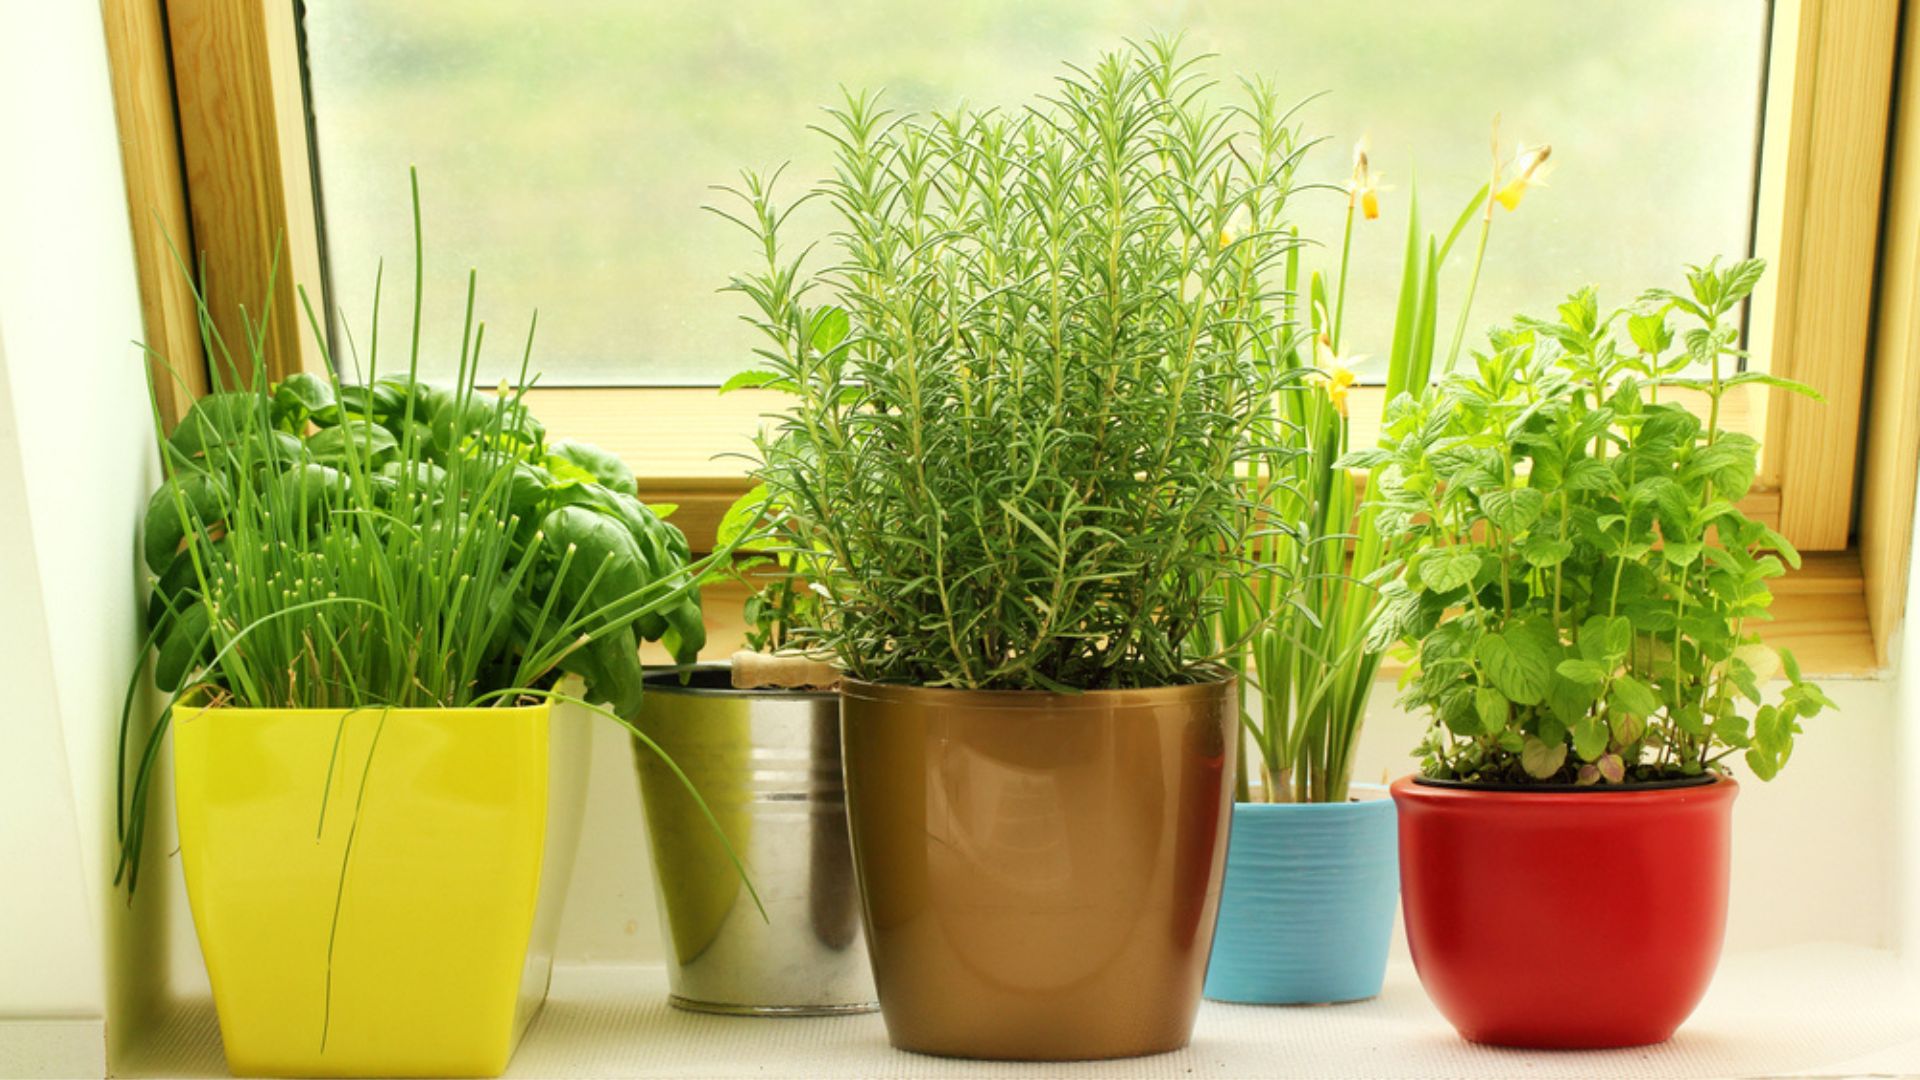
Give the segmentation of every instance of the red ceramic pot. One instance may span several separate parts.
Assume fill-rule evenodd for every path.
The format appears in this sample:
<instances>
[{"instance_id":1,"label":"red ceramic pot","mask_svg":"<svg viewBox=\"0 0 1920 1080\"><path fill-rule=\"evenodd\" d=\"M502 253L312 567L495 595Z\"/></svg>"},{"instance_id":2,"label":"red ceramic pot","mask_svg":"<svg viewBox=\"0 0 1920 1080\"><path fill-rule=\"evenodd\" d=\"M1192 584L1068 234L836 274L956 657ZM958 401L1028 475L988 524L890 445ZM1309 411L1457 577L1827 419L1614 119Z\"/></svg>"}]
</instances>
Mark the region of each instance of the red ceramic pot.
<instances>
[{"instance_id":1,"label":"red ceramic pot","mask_svg":"<svg viewBox=\"0 0 1920 1080\"><path fill-rule=\"evenodd\" d=\"M1432 785L1404 777L1390 788L1398 809L1402 896L1408 940L1421 983L1441 1013L1470 1041L1516 1047L1579 1049L1645 1045L1665 1041L1694 1010L1710 983L1723 942L1729 879L1731 811L1738 784L1726 777L1691 786L1605 789L1511 790Z\"/></svg>"}]
</instances>

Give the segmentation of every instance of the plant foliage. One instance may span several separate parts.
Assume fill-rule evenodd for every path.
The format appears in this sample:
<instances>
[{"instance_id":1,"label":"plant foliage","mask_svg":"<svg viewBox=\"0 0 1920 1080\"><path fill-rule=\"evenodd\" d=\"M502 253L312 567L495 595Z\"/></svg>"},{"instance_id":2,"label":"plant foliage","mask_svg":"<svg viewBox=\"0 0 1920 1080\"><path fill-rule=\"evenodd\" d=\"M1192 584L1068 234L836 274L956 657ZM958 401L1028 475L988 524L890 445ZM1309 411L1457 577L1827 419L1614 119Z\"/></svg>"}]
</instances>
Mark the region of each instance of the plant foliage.
<instances>
[{"instance_id":1,"label":"plant foliage","mask_svg":"<svg viewBox=\"0 0 1920 1080\"><path fill-rule=\"evenodd\" d=\"M1297 134L1269 85L1249 82L1233 107L1208 105L1212 85L1171 41L1155 40L1063 74L1052 93L1018 112L959 110L927 117L892 115L872 95L850 95L822 130L837 148L836 173L805 196L827 202L836 218L832 256L816 271L781 238L793 207L776 204L768 181L749 173L725 215L756 237L764 263L733 281L766 339L762 368L735 381L787 390L794 400L762 443L758 474L801 552L824 563L817 639L856 679L966 688L1078 690L1189 682L1207 657L1189 639L1219 605L1223 586L1267 571L1243 561L1247 540L1267 524L1265 509L1247 499L1242 476L1256 445L1258 405L1279 389L1277 354L1288 338L1274 277L1293 240L1284 215L1300 150Z\"/></svg>"},{"instance_id":2,"label":"plant foliage","mask_svg":"<svg viewBox=\"0 0 1920 1080\"><path fill-rule=\"evenodd\" d=\"M147 617L155 683L174 700L149 733L136 761L128 759L134 686L120 724L120 870L131 886L137 871L151 779L173 704L188 694L208 703L263 708L460 707L547 696L565 673L583 675L592 701L609 703L615 720L635 714L642 688L638 640L661 639L682 662L690 662L705 640L694 567L683 535L637 499L633 477L615 458L583 443L551 442L524 402L528 359L520 358L520 390L474 391L486 326L474 322L472 277L456 389L418 382L421 271L416 270L413 348L404 378L379 375L378 289L364 385L304 373L266 385L265 328L248 322L242 369L200 305L203 333L216 385L161 442L165 479L148 504L142 547L145 564L156 575ZM308 311L323 352L325 337Z\"/></svg>"},{"instance_id":3,"label":"plant foliage","mask_svg":"<svg viewBox=\"0 0 1920 1080\"><path fill-rule=\"evenodd\" d=\"M1243 677L1242 721L1257 754L1262 783L1257 797L1270 802L1346 802L1362 724L1384 651L1369 639L1379 606L1379 585L1396 571L1401 538L1378 529L1373 498L1379 487L1369 481L1356 493L1355 474L1346 465L1351 423L1347 401L1355 375L1347 366L1342 315L1357 211L1379 215L1377 184L1363 142L1356 150L1340 257L1331 287L1314 272L1303 305L1310 334L1280 354L1283 368L1308 375L1306 392L1273 397L1269 445L1289 448L1260 461L1250 477L1250 495L1292 528L1264 531L1250 542L1249 558L1285 572L1260 576L1255 589L1228 589L1216 625L1221 640L1246 639L1246 648L1227 661ZM1389 392L1422 392L1433 368L1441 267L1476 211L1490 225L1494 203L1491 184L1481 188L1456 219L1444 242L1422 231L1417 194L1409 197L1405 253L1387 368ZM1293 297L1299 259L1288 254L1287 294ZM1241 801L1256 797L1244 767L1239 774ZM1247 705L1247 689L1258 689L1257 706ZM1472 276L1486 250L1483 233ZM1471 286L1459 306L1471 307Z\"/></svg>"},{"instance_id":4,"label":"plant foliage","mask_svg":"<svg viewBox=\"0 0 1920 1080\"><path fill-rule=\"evenodd\" d=\"M1381 450L1349 455L1349 464L1377 467L1384 494L1380 528L1408 535L1415 549L1386 594L1374 640L1416 642L1419 657L1408 673L1406 701L1435 717L1421 749L1426 775L1476 781L1607 783L1702 775L1740 751L1756 776L1769 780L1787 763L1800 722L1832 704L1787 655L1762 644L1752 628L1769 615L1770 581L1799 559L1787 540L1737 507L1755 481L1757 442L1719 426L1721 400L1733 388L1755 381L1807 393L1799 385L1755 372L1726 373L1738 351L1737 309L1764 272L1760 260L1691 268L1685 291L1652 290L1632 307L1605 312L1591 287L1571 295L1552 319L1524 319L1494 333L1474 372L1389 404ZM1783 670L1788 682L1778 701L1763 701L1762 685ZM1705 396L1706 420L1672 396L1676 391Z\"/></svg>"}]
</instances>

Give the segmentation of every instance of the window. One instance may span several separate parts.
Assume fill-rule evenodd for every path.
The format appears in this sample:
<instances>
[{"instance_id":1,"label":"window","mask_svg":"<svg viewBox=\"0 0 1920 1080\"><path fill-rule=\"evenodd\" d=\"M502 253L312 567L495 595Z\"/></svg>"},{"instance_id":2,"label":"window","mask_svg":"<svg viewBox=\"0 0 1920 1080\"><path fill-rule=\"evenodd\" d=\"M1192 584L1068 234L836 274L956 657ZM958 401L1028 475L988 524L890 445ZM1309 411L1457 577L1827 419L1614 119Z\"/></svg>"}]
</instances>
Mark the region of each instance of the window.
<instances>
[{"instance_id":1,"label":"window","mask_svg":"<svg viewBox=\"0 0 1920 1080\"><path fill-rule=\"evenodd\" d=\"M1519 311L1547 311L1575 286L1594 282L1616 304L1652 284L1676 284L1681 263L1749 251L1769 7L1760 0L1647 0L1575 6L1504 0L1465 6L1401 0L1352 5L1310 0L1248 0L1171 6L1157 0L1007 0L952 5L870 0L824 13L781 0L705 5L578 2L553 15L501 0L393 4L379 0L332 0L307 6L302 24L332 300L355 335L363 336L379 257L389 256L385 310L407 311L410 235L406 166L419 165L427 201L430 272L431 354L450 371L461 318L456 271L476 266L493 334L512 340L533 308L542 313L534 357L547 385L715 385L750 362L751 334L736 319L743 305L716 290L752 256L737 232L698 209L712 185L789 160L796 181L825 173L824 139L804 130L844 86L885 87L896 109L920 111L967 101L1010 106L1046 88L1063 59L1081 62L1149 30L1184 30L1217 76L1270 75L1286 95L1319 96L1301 113L1308 135L1325 135L1303 177L1334 185L1346 178L1353 139L1365 134L1391 186L1384 218L1357 228L1347 317L1351 344L1383 368L1410 192L1417 173L1427 228L1444 229L1489 171L1489 122L1500 113L1502 140L1553 143L1559 171L1518 215L1501 215L1473 315L1478 328ZM1306 234L1333 248L1312 257L1328 265L1336 258L1346 199L1324 189L1302 193L1295 214ZM1470 236L1453 263L1458 291L1472 245ZM494 360L509 371L519 348L502 346Z\"/></svg>"},{"instance_id":2,"label":"window","mask_svg":"<svg viewBox=\"0 0 1920 1080\"><path fill-rule=\"evenodd\" d=\"M366 0L112 0L116 79L150 340L168 341L180 387L205 385L191 301L178 286L165 240L188 236L207 267L212 318L237 338L239 309L273 313L267 362L274 376L316 366L293 285L365 325L376 256L391 255L385 311L407 307L406 165L424 167L435 312L448 355L461 269L478 265L491 340L511 342L536 303L542 314L536 357L547 378L533 405L552 427L619 452L698 543L745 483L737 452L777 398L754 391L719 397L710 388L745 361L748 336L730 321L739 309L714 291L749 254L694 207L740 167L821 160L801 128L839 83L889 86L898 106L1017 100L1043 86L1061 58L1090 56L1131 33L1183 23L1195 45L1221 53L1216 73L1266 72L1299 93L1330 89L1307 110L1308 130L1327 135L1314 179L1343 181L1353 135L1370 134L1375 165L1389 174L1386 219L1359 232L1349 326L1376 326L1395 277L1410 175L1417 170L1427 225L1435 226L1479 184L1489 118L1501 109L1506 139L1553 142L1562 169L1514 215L1500 215L1471 329L1553 303L1565 289L1591 280L1613 301L1676 273L1678 262L1751 249L1774 266L1750 311L1748 342L1771 372L1815 385L1824 404L1750 387L1738 422L1763 440L1762 478L1747 508L1808 551L1835 553L1796 577L1837 652L1849 652L1869 609L1879 654L1900 622L1919 426L1904 423L1911 297L1902 291L1913 183L1888 152L1902 5L1896 0L1710 0L1558 5L1499 0L1468 6L1385 0L1358 6L1291 0L997 0L931 7L863 0L810 16L767 0L742 0L681 15L673 5L580 0L555 13L489 0L392 5ZM1335 236L1342 198L1299 220L1319 237ZM278 250L286 271L271 298L258 293ZM1378 408L1379 390L1356 392L1356 417ZM1350 348L1378 353L1370 330L1348 332ZM318 251L324 237L335 279L328 290ZM1894 212L1883 209L1883 181L1892 167Z\"/></svg>"}]
</instances>

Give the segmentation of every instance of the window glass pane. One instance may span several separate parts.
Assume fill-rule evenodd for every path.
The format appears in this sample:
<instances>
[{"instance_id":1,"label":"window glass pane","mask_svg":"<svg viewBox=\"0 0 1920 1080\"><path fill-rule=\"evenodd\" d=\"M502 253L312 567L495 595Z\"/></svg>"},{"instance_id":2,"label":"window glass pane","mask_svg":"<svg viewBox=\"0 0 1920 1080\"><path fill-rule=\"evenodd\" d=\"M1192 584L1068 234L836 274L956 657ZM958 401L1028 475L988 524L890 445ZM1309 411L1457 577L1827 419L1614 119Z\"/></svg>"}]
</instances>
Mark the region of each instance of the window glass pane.
<instances>
[{"instance_id":1,"label":"window glass pane","mask_svg":"<svg viewBox=\"0 0 1920 1080\"><path fill-rule=\"evenodd\" d=\"M482 270L480 313L490 320L488 381L515 365L528 314L541 311L535 361L547 384L713 384L751 363L752 334L736 320L742 304L715 291L754 257L745 236L697 208L742 168L790 164L791 192L826 169L825 140L804 130L842 86L885 88L897 109L1016 103L1046 88L1062 60L1085 62L1130 36L1181 28L1220 78L1264 72L1297 97L1328 91L1303 110L1307 132L1328 137L1306 168L1308 179L1337 184L1348 175L1352 141L1364 133L1389 184L1381 219L1357 230L1347 316L1349 351L1386 352L1409 192L1416 174L1427 226L1443 230L1489 169L1489 123L1498 112L1505 141L1553 144L1553 178L1514 214L1499 214L1472 324L1475 331L1518 310L1545 311L1578 284L1599 284L1603 303L1622 303L1648 284L1678 283L1679 264L1747 250L1767 15L1763 0L1625 0L1577 5L1501 0L1462 4L1383 0L1361 5L1312 0L971 0L968 4L845 0L828 8L782 0L698 4L616 0L536 7L513 0L329 0L306 5L305 30L334 298L363 351L377 258L390 257L383 306L388 359L398 355L412 288L406 166L420 166L427 213L429 367L444 375L456 354L465 268ZM1303 193L1296 218L1336 258L1344 194ZM1457 297L1471 250L1470 234L1450 264Z\"/></svg>"}]
</instances>

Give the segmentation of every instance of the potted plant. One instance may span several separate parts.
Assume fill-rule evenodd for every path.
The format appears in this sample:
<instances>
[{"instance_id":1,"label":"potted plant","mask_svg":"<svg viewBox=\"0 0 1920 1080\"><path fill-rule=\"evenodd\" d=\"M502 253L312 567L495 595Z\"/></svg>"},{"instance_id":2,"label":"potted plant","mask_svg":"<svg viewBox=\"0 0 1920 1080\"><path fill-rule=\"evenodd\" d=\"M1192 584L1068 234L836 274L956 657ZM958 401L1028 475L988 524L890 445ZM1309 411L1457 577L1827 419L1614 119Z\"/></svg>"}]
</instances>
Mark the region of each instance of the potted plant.
<instances>
[{"instance_id":1,"label":"potted plant","mask_svg":"<svg viewBox=\"0 0 1920 1080\"><path fill-rule=\"evenodd\" d=\"M728 662L650 671L638 726L693 782L690 791L651 747L635 742L635 756L646 814L673 1005L689 1010L730 1014L800 1016L872 1011L876 1006L871 971L859 925L841 769L837 668L804 651L801 636L813 620L816 596L805 584L807 572L756 524L770 518L763 488L756 488L736 503L719 526L718 543L752 553L710 576L734 576L756 587L746 603L747 645ZM758 912L744 900L743 881L727 858L729 843L749 868L765 906ZM724 839L704 826L708 810L721 821Z\"/></svg>"},{"instance_id":2,"label":"potted plant","mask_svg":"<svg viewBox=\"0 0 1920 1080\"><path fill-rule=\"evenodd\" d=\"M1726 370L1739 351L1737 310L1764 270L1758 259L1692 268L1684 292L1652 290L1634 307L1605 314L1592 288L1573 294L1550 320L1525 319L1495 333L1470 372L1390 407L1382 446L1380 527L1409 535L1414 551L1384 600L1375 638L1415 643L1405 701L1431 714L1420 775L1395 782L1408 939L1424 987L1462 1034L1473 1041L1536 1047L1609 1047L1667 1039L1705 993L1724 936L1734 756L1768 780L1787 762L1800 721L1832 705L1785 654L1763 645L1752 628L1767 616L1770 580L1799 559L1786 539L1737 508L1755 479L1756 441L1719 425L1723 395L1748 382L1803 390L1767 374ZM1787 684L1775 696L1765 685L1783 671Z\"/></svg>"},{"instance_id":3,"label":"potted plant","mask_svg":"<svg viewBox=\"0 0 1920 1080\"><path fill-rule=\"evenodd\" d=\"M1295 1004L1352 1001L1376 996L1383 985L1398 898L1395 812L1383 785L1352 785L1353 758L1385 648L1370 640L1382 585L1398 568L1399 536L1377 527L1375 499L1380 487L1358 470L1370 457L1350 454L1349 391L1359 359L1346 353L1344 312L1355 224L1379 217L1382 186L1363 141L1355 148L1338 269L1331 286L1315 272L1302 299L1307 337L1281 355L1286 368L1310 374L1308 393L1275 396L1270 445L1303 447L1262 464L1250 478L1251 494L1294 528L1268 531L1252 541L1249 558L1293 571L1254 594L1229 589L1217 621L1223 640L1249 640L1232 664L1242 675L1242 722L1256 750L1260 785L1242 768L1214 957L1207 975L1206 996L1241 1003ZM1497 161L1494 178L1471 198L1443 239L1422 233L1418 194L1409 195L1406 252L1386 369L1386 397L1423 393L1433 373L1440 269L1477 213L1483 225L1457 323L1466 324L1496 204L1516 210L1525 185L1535 180L1548 151L1522 147L1510 163ZM1288 256L1287 293L1294 295L1298 259ZM1245 630L1263 616L1267 625L1250 637ZM1249 692L1258 691L1257 711L1247 706Z\"/></svg>"},{"instance_id":4,"label":"potted plant","mask_svg":"<svg viewBox=\"0 0 1920 1080\"><path fill-rule=\"evenodd\" d=\"M941 1055L1023 1059L1105 1058L1173 1050L1189 1041L1212 935L1235 777L1233 678L1190 642L1217 605L1221 582L1262 574L1238 554L1269 516L1244 497L1245 461L1254 450L1257 407L1277 386L1273 353L1287 338L1272 277L1292 243L1282 213L1299 144L1270 88L1256 82L1238 110L1204 106L1204 81L1170 41L1154 41L1062 75L1051 96L1020 110L897 117L863 94L832 111L836 177L815 190L837 219L829 268L815 273L784 254L779 231L789 212L749 173L734 218L756 237L765 263L737 280L769 342L760 381L794 395L760 446L759 474L801 545L824 563L816 640L841 664L842 744L854 861L881 1010L894 1046Z\"/></svg>"},{"instance_id":5,"label":"potted plant","mask_svg":"<svg viewBox=\"0 0 1920 1080\"><path fill-rule=\"evenodd\" d=\"M136 887L154 773L171 730L181 864L231 1067L239 1075L498 1075L543 999L585 790L585 715L552 712L553 702L587 703L557 684L566 675L583 677L593 710L619 719L636 711L642 686L636 638L659 638L688 658L705 636L684 540L634 498L630 479L593 448L549 442L517 391L483 395L472 389L483 331L470 325L452 390L418 382L418 303L407 377L369 376L364 385L300 374L268 387L259 333L245 343L251 378L229 366L160 446L166 477L147 509L143 556L157 576L150 613L155 682L172 698L135 756L129 709L121 728L121 879ZM208 357L231 356L201 307Z\"/></svg>"}]
</instances>

